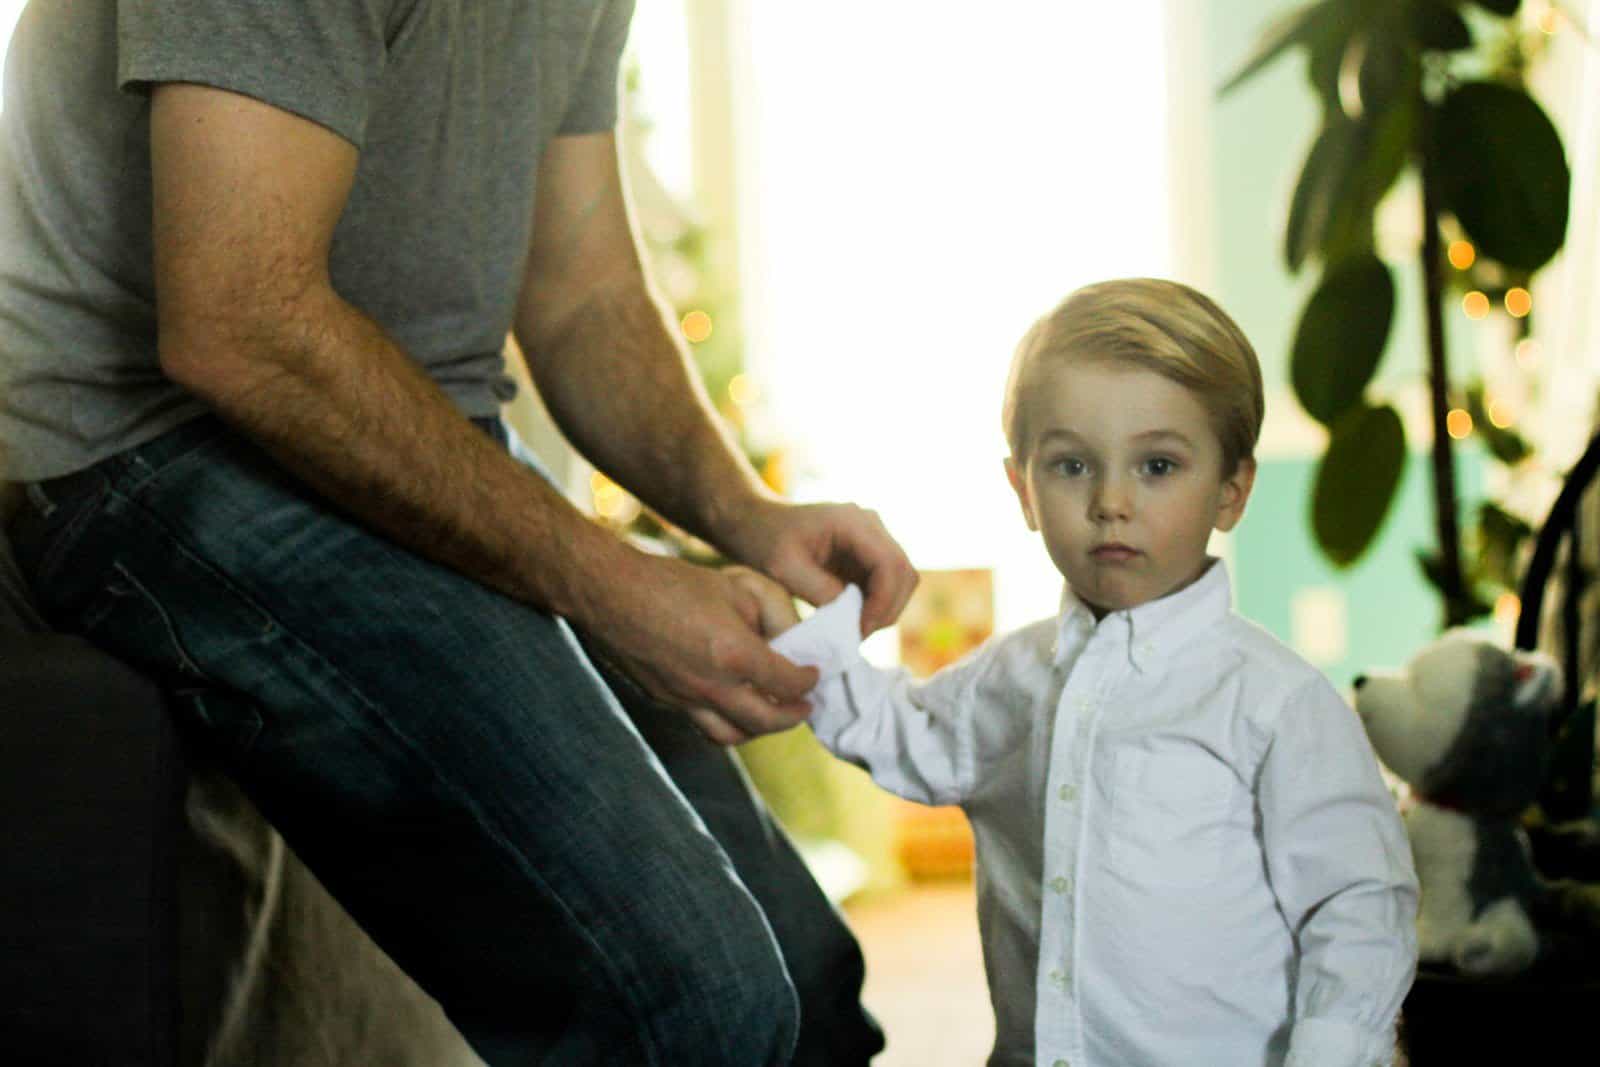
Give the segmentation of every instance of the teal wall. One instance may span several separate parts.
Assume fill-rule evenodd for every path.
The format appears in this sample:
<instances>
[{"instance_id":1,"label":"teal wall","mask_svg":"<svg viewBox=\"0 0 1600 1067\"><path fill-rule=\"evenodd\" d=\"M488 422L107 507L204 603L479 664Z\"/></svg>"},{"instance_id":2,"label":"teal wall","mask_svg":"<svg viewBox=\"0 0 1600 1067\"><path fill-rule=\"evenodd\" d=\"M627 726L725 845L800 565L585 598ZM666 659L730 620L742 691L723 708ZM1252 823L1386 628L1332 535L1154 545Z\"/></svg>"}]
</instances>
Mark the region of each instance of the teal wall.
<instances>
[{"instance_id":1,"label":"teal wall","mask_svg":"<svg viewBox=\"0 0 1600 1067\"><path fill-rule=\"evenodd\" d=\"M1378 543L1361 562L1347 571L1334 570L1316 550L1307 517L1316 456L1264 454L1248 515L1232 541L1238 609L1288 642L1292 639L1291 602L1299 589L1333 585L1343 592L1347 608L1346 657L1323 667L1331 680L1342 688L1355 673L1377 666L1398 664L1438 629L1439 600L1421 577L1415 553L1433 542L1428 458L1414 443L1411 461ZM1282 232L1294 181L1319 124L1319 106L1306 81L1304 59L1297 52L1215 103L1210 134L1215 244L1211 272L1220 301L1235 316L1260 353L1270 403L1293 403L1283 391L1289 378L1289 351L1300 310L1317 281L1313 266L1292 277L1282 261ZM1207 72L1207 93L1220 85L1250 51L1263 25L1298 4L1281 0L1206 0L1198 68ZM1399 308L1373 394L1415 386L1422 380L1424 341L1416 264L1393 264ZM1474 449L1458 449L1457 473L1466 515L1482 496L1484 463ZM1470 363L1470 325L1447 307L1455 377L1463 378Z\"/></svg>"},{"instance_id":2,"label":"teal wall","mask_svg":"<svg viewBox=\"0 0 1600 1067\"><path fill-rule=\"evenodd\" d=\"M1332 682L1343 689L1354 675L1379 667L1398 667L1420 643L1437 631L1441 612L1439 601L1421 578L1415 552L1432 544L1433 509L1427 455L1413 454L1398 495L1374 548L1349 570L1336 570L1318 551L1309 532L1308 510L1315 460L1269 460L1261 466L1248 511L1233 540L1235 589L1239 611L1287 642L1292 638L1291 602L1295 592L1310 586L1334 586L1343 593L1347 607L1346 656L1322 667ZM1468 500L1481 499L1483 464L1474 454L1458 465L1461 495Z\"/></svg>"}]
</instances>

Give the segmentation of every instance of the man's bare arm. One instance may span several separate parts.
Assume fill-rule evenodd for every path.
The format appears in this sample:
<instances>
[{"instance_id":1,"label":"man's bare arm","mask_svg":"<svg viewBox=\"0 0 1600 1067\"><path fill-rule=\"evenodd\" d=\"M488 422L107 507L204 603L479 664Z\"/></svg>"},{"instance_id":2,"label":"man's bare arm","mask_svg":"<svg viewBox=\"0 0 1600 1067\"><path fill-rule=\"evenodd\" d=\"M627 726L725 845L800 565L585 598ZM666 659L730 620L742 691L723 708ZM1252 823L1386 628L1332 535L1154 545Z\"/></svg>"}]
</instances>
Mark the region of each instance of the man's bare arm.
<instances>
[{"instance_id":1,"label":"man's bare arm","mask_svg":"<svg viewBox=\"0 0 1600 1067\"><path fill-rule=\"evenodd\" d=\"M634 551L585 519L556 492L479 433L375 322L339 297L328 276L328 249L355 174L356 150L328 130L252 99L205 87L174 84L156 88L152 106L155 254L160 356L164 370L331 502L400 543L512 596L564 615L631 647L650 643L631 616L634 589L697 602L722 631L749 628L757 606L727 581ZM662 665L680 701L710 705L737 718L740 730L757 731L788 724L758 690L794 709L813 677L759 648L724 639L687 650L640 650L640 656L683 659L687 666Z\"/></svg>"},{"instance_id":2,"label":"man's bare arm","mask_svg":"<svg viewBox=\"0 0 1600 1067\"><path fill-rule=\"evenodd\" d=\"M541 395L557 423L584 456L668 519L711 542L737 561L765 572L814 604L828 601L842 589L842 580L856 580L869 591L864 619L870 631L897 618L916 582L907 559L873 514L849 505L791 506L767 489L721 427L673 323L647 281L619 170L615 137L607 133L559 139L544 158L539 176L538 211L515 331Z\"/></svg>"}]
</instances>

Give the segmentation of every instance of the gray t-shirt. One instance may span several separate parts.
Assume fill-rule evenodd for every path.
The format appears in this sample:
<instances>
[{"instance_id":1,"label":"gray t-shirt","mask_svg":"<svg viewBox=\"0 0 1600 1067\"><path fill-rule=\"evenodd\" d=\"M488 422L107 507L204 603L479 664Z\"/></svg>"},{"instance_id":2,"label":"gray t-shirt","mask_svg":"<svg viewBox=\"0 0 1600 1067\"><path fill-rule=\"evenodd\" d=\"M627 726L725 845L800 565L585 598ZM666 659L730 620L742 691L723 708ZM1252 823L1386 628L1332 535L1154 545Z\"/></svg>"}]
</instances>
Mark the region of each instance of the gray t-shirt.
<instances>
[{"instance_id":1,"label":"gray t-shirt","mask_svg":"<svg viewBox=\"0 0 1600 1067\"><path fill-rule=\"evenodd\" d=\"M542 149L553 136L611 129L617 117L617 71L634 2L624 0L33 0L20 19L6 63L3 124L0 128L0 444L7 478L31 481L68 473L153 437L204 410L162 375L157 361L152 271L148 87L166 81L200 83L248 95L324 125L360 149L356 179L331 249L332 281L341 296L379 322L468 415L491 415L515 389L503 375L500 353L514 313L531 228L535 175Z\"/></svg>"}]
</instances>

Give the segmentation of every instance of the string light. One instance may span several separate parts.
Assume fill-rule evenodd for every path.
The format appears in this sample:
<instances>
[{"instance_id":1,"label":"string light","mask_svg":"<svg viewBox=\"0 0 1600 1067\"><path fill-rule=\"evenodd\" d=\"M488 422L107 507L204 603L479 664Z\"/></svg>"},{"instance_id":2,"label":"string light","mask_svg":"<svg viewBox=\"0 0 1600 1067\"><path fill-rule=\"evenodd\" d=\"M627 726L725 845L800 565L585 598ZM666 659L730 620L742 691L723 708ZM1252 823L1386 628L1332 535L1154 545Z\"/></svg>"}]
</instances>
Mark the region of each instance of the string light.
<instances>
[{"instance_id":1,"label":"string light","mask_svg":"<svg viewBox=\"0 0 1600 1067\"><path fill-rule=\"evenodd\" d=\"M1480 291L1475 290L1468 293L1463 297L1462 306L1464 312L1469 319L1481 320L1489 314L1491 306L1488 296Z\"/></svg>"},{"instance_id":2,"label":"string light","mask_svg":"<svg viewBox=\"0 0 1600 1067\"><path fill-rule=\"evenodd\" d=\"M710 337L713 331L713 323L710 315L701 310L693 310L682 317L680 327L686 339L692 343L701 343Z\"/></svg>"},{"instance_id":3,"label":"string light","mask_svg":"<svg viewBox=\"0 0 1600 1067\"><path fill-rule=\"evenodd\" d=\"M1459 270L1465 270L1471 267L1476 258L1475 250L1471 242L1464 240L1455 240L1448 246L1447 257L1451 265Z\"/></svg>"},{"instance_id":4,"label":"string light","mask_svg":"<svg viewBox=\"0 0 1600 1067\"><path fill-rule=\"evenodd\" d=\"M1538 19L1538 28L1547 36L1555 34L1560 27L1562 20L1562 12L1552 5L1547 7L1540 15Z\"/></svg>"},{"instance_id":5,"label":"string light","mask_svg":"<svg viewBox=\"0 0 1600 1067\"><path fill-rule=\"evenodd\" d=\"M728 384L728 394L733 403L741 408L748 407L759 399L760 392L758 384L746 374L741 373L733 377Z\"/></svg>"},{"instance_id":6,"label":"string light","mask_svg":"<svg viewBox=\"0 0 1600 1067\"><path fill-rule=\"evenodd\" d=\"M1526 369L1535 366L1539 360L1541 353L1541 344L1533 338L1527 338L1517 343L1515 347L1515 357L1519 365Z\"/></svg>"},{"instance_id":7,"label":"string light","mask_svg":"<svg viewBox=\"0 0 1600 1067\"><path fill-rule=\"evenodd\" d=\"M1521 287L1515 287L1508 290L1505 295L1504 301L1507 312L1515 318L1522 318L1530 313L1532 306L1532 300L1530 292L1526 289Z\"/></svg>"},{"instance_id":8,"label":"string light","mask_svg":"<svg viewBox=\"0 0 1600 1067\"><path fill-rule=\"evenodd\" d=\"M760 473L763 481L775 491L784 494L788 493L790 480L790 466L787 454L780 450L772 453L762 466Z\"/></svg>"},{"instance_id":9,"label":"string light","mask_svg":"<svg viewBox=\"0 0 1600 1067\"><path fill-rule=\"evenodd\" d=\"M1497 400L1492 398L1486 402L1486 412L1489 422L1496 427L1503 429L1509 427L1514 420L1506 406Z\"/></svg>"},{"instance_id":10,"label":"string light","mask_svg":"<svg viewBox=\"0 0 1600 1067\"><path fill-rule=\"evenodd\" d=\"M1453 439L1463 439L1471 434L1473 426L1473 421L1469 412L1460 408L1450 409L1447 415L1446 422L1447 431Z\"/></svg>"},{"instance_id":11,"label":"string light","mask_svg":"<svg viewBox=\"0 0 1600 1067\"><path fill-rule=\"evenodd\" d=\"M615 522L625 522L637 513L637 502L623 489L604 474L597 471L590 476L590 487L595 511L600 517Z\"/></svg>"},{"instance_id":12,"label":"string light","mask_svg":"<svg viewBox=\"0 0 1600 1067\"><path fill-rule=\"evenodd\" d=\"M1513 623L1520 613L1521 607L1520 598L1513 592L1507 591L1500 594L1496 599L1494 609L1495 619Z\"/></svg>"}]
</instances>

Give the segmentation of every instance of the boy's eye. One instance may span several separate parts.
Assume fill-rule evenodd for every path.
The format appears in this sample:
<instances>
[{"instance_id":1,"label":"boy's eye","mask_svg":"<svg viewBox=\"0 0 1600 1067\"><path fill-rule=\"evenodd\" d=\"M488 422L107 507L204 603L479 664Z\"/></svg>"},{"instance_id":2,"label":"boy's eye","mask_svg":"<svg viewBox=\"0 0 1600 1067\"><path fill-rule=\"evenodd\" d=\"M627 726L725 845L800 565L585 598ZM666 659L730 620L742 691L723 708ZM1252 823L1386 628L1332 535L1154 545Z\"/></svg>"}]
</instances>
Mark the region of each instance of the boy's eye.
<instances>
[{"instance_id":1,"label":"boy's eye","mask_svg":"<svg viewBox=\"0 0 1600 1067\"><path fill-rule=\"evenodd\" d=\"M1152 457L1144 462L1142 466L1144 473L1158 477L1163 477L1171 474L1176 471L1177 465L1175 461L1167 457Z\"/></svg>"},{"instance_id":2,"label":"boy's eye","mask_svg":"<svg viewBox=\"0 0 1600 1067\"><path fill-rule=\"evenodd\" d=\"M1087 471L1087 464L1082 460L1076 457L1061 457L1051 461L1050 466L1052 470L1059 474L1076 477Z\"/></svg>"}]
</instances>

